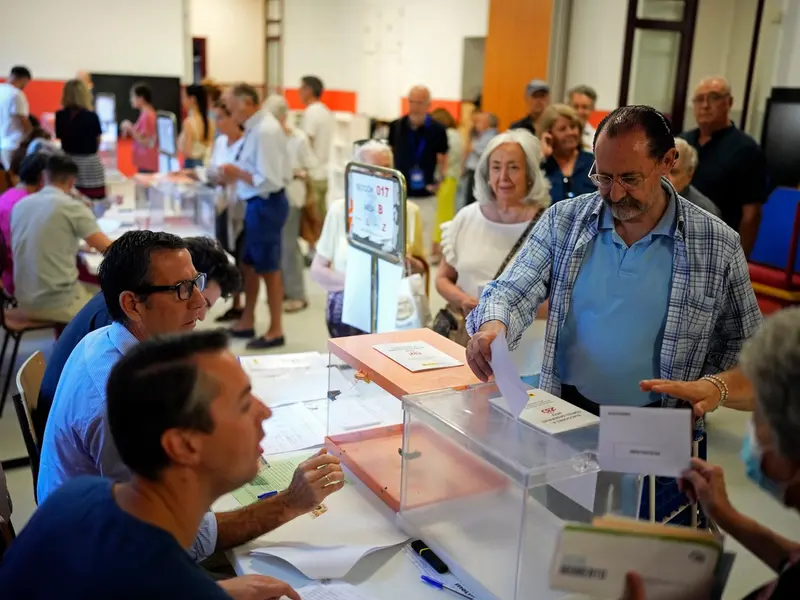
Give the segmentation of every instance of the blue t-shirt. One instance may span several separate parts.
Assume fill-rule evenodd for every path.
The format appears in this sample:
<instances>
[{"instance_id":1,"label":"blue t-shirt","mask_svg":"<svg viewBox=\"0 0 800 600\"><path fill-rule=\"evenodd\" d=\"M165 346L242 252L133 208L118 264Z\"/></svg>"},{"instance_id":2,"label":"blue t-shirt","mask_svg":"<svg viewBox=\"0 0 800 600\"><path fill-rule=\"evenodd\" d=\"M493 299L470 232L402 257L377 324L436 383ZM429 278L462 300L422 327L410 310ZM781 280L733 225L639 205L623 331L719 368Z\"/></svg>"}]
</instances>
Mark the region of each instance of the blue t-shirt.
<instances>
[{"instance_id":1,"label":"blue t-shirt","mask_svg":"<svg viewBox=\"0 0 800 600\"><path fill-rule=\"evenodd\" d=\"M66 363L73 350L88 333L111 324L112 319L109 313L102 293L98 293L80 310L63 331L55 345L48 361L42 382L36 410L32 416L33 424L39 440L43 440L46 421L51 409L60 377Z\"/></svg>"},{"instance_id":2,"label":"blue t-shirt","mask_svg":"<svg viewBox=\"0 0 800 600\"><path fill-rule=\"evenodd\" d=\"M37 510L16 540L11 544L0 565L0 594L3 598L101 600L172 600L176 598L191 598L195 600L230 600L230 596L207 575L168 532L137 519L120 509L112 494L112 482L96 477L82 477L67 483L47 499Z\"/></svg>"}]
</instances>

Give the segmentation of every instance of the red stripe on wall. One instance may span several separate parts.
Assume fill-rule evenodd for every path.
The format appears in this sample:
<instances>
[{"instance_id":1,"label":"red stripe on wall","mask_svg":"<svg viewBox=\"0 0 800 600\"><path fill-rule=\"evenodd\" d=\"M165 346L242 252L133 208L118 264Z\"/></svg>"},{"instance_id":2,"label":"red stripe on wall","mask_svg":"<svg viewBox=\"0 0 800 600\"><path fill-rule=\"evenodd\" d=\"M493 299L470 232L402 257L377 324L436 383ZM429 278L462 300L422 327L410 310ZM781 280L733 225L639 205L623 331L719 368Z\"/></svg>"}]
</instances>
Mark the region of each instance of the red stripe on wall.
<instances>
[{"instance_id":1,"label":"red stripe on wall","mask_svg":"<svg viewBox=\"0 0 800 600\"><path fill-rule=\"evenodd\" d=\"M357 97L356 92L339 90L328 90L326 89L323 94L321 100L331 111L356 113ZM299 90L296 88L285 88L284 93L290 109L295 110L303 110L305 107L301 101L299 95Z\"/></svg>"},{"instance_id":2,"label":"red stripe on wall","mask_svg":"<svg viewBox=\"0 0 800 600\"><path fill-rule=\"evenodd\" d=\"M449 112L457 122L460 122L462 100L454 100L432 99L430 105L430 111L439 108L443 108ZM404 115L408 113L408 99L404 97L401 101L400 115Z\"/></svg>"},{"instance_id":3,"label":"red stripe on wall","mask_svg":"<svg viewBox=\"0 0 800 600\"><path fill-rule=\"evenodd\" d=\"M61 100L64 83L64 81L43 80L34 79L26 87L24 91L30 106L30 113L39 118L43 112L55 112L61 108ZM0 79L0 81L5 81L5 79Z\"/></svg>"},{"instance_id":4,"label":"red stripe on wall","mask_svg":"<svg viewBox=\"0 0 800 600\"><path fill-rule=\"evenodd\" d=\"M607 116L612 111L606 110L600 111L596 110L589 116L589 122L592 126L596 128L605 116Z\"/></svg>"}]
</instances>

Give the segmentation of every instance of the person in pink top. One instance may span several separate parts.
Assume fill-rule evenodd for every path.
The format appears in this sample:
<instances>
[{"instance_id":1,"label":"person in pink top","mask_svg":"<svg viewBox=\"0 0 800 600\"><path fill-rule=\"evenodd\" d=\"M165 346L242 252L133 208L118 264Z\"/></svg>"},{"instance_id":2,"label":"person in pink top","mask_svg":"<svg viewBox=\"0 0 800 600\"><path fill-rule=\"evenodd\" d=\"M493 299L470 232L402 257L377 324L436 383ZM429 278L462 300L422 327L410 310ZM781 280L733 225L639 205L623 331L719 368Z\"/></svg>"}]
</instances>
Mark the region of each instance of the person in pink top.
<instances>
[{"instance_id":1,"label":"person in pink top","mask_svg":"<svg viewBox=\"0 0 800 600\"><path fill-rule=\"evenodd\" d=\"M122 133L134 139L133 162L139 173L154 173L158 171L158 152L157 133L156 112L152 103L152 91L146 83L138 83L132 86L130 98L132 107L140 111L139 117L134 125L128 120L123 121L121 125Z\"/></svg>"},{"instance_id":2,"label":"person in pink top","mask_svg":"<svg viewBox=\"0 0 800 600\"><path fill-rule=\"evenodd\" d=\"M23 160L19 169L19 184L15 187L9 189L0 196L0 231L2 235L2 248L0 248L0 268L2 272L2 284L7 293L13 296L14 292L13 273L13 262L10 227L12 210L14 206L27 196L39 191L43 186L43 173L48 155L43 153L34 153Z\"/></svg>"}]
</instances>

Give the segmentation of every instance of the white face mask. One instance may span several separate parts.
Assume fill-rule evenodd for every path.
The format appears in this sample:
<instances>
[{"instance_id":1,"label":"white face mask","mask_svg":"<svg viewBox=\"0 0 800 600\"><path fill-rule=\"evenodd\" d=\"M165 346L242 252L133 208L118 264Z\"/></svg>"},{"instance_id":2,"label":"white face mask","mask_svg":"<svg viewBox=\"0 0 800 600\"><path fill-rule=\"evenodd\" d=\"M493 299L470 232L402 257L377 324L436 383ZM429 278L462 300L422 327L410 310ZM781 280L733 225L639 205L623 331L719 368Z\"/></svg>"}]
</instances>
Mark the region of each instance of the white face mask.
<instances>
[{"instance_id":1,"label":"white face mask","mask_svg":"<svg viewBox=\"0 0 800 600\"><path fill-rule=\"evenodd\" d=\"M748 423L748 430L742 445L740 456L745 465L747 477L762 489L774 497L782 503L785 503L786 489L786 484L775 481L767 476L763 470L763 450L757 441L755 426L751 419Z\"/></svg>"}]
</instances>

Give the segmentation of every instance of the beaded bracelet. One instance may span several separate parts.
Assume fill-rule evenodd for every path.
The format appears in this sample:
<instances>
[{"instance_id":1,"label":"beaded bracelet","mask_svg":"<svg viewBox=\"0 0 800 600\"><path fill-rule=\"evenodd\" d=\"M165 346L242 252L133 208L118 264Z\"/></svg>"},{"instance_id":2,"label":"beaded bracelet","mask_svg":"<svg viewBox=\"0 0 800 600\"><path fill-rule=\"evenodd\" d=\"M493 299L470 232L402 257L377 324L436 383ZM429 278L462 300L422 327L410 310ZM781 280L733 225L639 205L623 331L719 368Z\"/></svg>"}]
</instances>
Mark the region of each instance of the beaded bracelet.
<instances>
[{"instance_id":1,"label":"beaded bracelet","mask_svg":"<svg viewBox=\"0 0 800 600\"><path fill-rule=\"evenodd\" d=\"M706 380L713 384L720 392L720 399L717 405L709 412L713 412L725 405L729 392L727 384L718 376L709 374L702 377L701 380Z\"/></svg>"}]
</instances>

